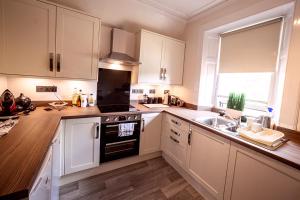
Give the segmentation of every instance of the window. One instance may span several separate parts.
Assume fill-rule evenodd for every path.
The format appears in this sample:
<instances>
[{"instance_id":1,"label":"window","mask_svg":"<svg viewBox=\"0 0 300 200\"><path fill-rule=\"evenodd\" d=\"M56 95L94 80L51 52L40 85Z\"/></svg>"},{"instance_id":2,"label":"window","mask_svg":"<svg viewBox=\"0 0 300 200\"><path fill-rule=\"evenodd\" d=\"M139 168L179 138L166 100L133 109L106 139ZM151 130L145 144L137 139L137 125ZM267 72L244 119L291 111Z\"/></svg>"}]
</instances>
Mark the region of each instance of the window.
<instances>
[{"instance_id":1,"label":"window","mask_svg":"<svg viewBox=\"0 0 300 200\"><path fill-rule=\"evenodd\" d=\"M277 69L278 56L279 52L279 43L281 34L282 18L278 18L273 20L223 34L221 34L221 41L219 61L219 68L217 76L217 81L215 99L215 103L217 107L226 108L228 97L230 92L244 93L246 97L245 112L249 115L254 115L261 114L262 111L266 111L267 107L273 104L273 98L274 94Z\"/></svg>"}]
</instances>

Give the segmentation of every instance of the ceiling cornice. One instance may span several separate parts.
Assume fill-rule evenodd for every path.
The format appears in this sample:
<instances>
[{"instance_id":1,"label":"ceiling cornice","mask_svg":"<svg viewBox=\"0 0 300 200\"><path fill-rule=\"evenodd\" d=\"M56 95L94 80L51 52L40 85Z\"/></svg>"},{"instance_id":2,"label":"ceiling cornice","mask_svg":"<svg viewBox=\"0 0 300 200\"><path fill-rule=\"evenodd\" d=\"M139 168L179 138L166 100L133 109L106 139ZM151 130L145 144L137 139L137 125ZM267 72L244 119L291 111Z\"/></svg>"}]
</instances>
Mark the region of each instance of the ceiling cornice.
<instances>
[{"instance_id":1,"label":"ceiling cornice","mask_svg":"<svg viewBox=\"0 0 300 200\"><path fill-rule=\"evenodd\" d=\"M196 9L192 12L188 14L184 13L184 12L173 9L159 2L152 0L136 0L141 2L144 4L148 5L164 12L170 15L172 15L181 19L187 22L189 21L198 15L202 12L219 4L228 0L215 0L198 9Z\"/></svg>"}]
</instances>

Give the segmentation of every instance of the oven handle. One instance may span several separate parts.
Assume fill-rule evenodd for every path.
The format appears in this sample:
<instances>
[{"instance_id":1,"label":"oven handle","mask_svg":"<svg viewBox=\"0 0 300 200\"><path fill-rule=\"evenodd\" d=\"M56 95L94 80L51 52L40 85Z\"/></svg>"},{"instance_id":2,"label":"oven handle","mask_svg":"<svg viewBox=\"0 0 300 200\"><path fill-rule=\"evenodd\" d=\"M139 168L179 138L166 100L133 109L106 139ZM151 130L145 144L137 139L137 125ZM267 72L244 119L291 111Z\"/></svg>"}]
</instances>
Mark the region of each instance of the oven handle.
<instances>
[{"instance_id":1,"label":"oven handle","mask_svg":"<svg viewBox=\"0 0 300 200\"><path fill-rule=\"evenodd\" d=\"M117 127L120 126L118 125L123 123L121 123L113 125L106 125L107 128ZM134 122L134 125L139 124L136 122ZM130 123L132 122L128 122L126 123Z\"/></svg>"},{"instance_id":2,"label":"oven handle","mask_svg":"<svg viewBox=\"0 0 300 200\"><path fill-rule=\"evenodd\" d=\"M108 146L112 146L117 144L121 144L130 142L134 142L138 140L136 139L130 139L132 140L128 140L119 142L109 143L105 145Z\"/></svg>"},{"instance_id":3,"label":"oven handle","mask_svg":"<svg viewBox=\"0 0 300 200\"><path fill-rule=\"evenodd\" d=\"M99 139L100 133L100 123L96 122L98 123L95 123L95 128L96 130L95 129L96 134L95 139Z\"/></svg>"},{"instance_id":4,"label":"oven handle","mask_svg":"<svg viewBox=\"0 0 300 200\"><path fill-rule=\"evenodd\" d=\"M143 117L142 122L142 132L146 131L145 130L145 119Z\"/></svg>"}]
</instances>

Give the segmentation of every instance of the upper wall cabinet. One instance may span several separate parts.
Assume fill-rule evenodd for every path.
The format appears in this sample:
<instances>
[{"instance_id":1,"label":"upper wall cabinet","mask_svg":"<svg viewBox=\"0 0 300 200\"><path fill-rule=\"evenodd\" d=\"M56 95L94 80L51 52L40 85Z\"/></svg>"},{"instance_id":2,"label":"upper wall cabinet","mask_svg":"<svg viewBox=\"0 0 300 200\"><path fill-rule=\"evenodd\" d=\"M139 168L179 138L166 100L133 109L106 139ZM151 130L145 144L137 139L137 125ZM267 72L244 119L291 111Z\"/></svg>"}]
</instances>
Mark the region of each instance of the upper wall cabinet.
<instances>
[{"instance_id":1,"label":"upper wall cabinet","mask_svg":"<svg viewBox=\"0 0 300 200\"><path fill-rule=\"evenodd\" d=\"M0 32L0 73L4 74L27 75L31 76L56 77L86 79L95 79L98 61L100 21L98 18L93 17L71 10L55 6L47 3L31 0L0 0L0 13L1 17Z\"/></svg>"},{"instance_id":2,"label":"upper wall cabinet","mask_svg":"<svg viewBox=\"0 0 300 200\"><path fill-rule=\"evenodd\" d=\"M168 37L144 30L141 30L138 37L139 39L139 59L142 64L139 66L138 73L138 83L161 84L171 84L178 85L182 84L183 68L184 61L185 43L182 41Z\"/></svg>"},{"instance_id":3,"label":"upper wall cabinet","mask_svg":"<svg viewBox=\"0 0 300 200\"><path fill-rule=\"evenodd\" d=\"M99 52L99 34L100 24L99 19L62 8L57 8L57 39L56 43L57 63L57 67L56 75L57 77L93 79L96 79L97 68L98 64Z\"/></svg>"},{"instance_id":4,"label":"upper wall cabinet","mask_svg":"<svg viewBox=\"0 0 300 200\"><path fill-rule=\"evenodd\" d=\"M50 59L55 53L55 34L56 12L56 6L36 1L20 0L0 0L0 14L1 18L0 27L0 73L7 74L42 76L55 76L54 67L50 68Z\"/></svg>"}]
</instances>

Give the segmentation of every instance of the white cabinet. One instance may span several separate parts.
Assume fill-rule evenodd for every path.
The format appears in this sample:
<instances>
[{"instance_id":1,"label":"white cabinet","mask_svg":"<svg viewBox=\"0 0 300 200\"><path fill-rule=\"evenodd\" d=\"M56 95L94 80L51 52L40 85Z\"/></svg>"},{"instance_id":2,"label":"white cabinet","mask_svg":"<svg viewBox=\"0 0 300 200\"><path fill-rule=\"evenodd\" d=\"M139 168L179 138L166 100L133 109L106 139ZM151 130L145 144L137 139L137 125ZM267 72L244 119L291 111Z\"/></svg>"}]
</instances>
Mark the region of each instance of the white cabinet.
<instances>
[{"instance_id":1,"label":"white cabinet","mask_svg":"<svg viewBox=\"0 0 300 200\"><path fill-rule=\"evenodd\" d=\"M229 169L227 175L225 198L227 200L241 200L239 199L248 200L283 200L281 199L298 200L300 197L300 172L293 168L285 165L281 163L237 144L232 143L231 147L229 165Z\"/></svg>"},{"instance_id":2,"label":"white cabinet","mask_svg":"<svg viewBox=\"0 0 300 200\"><path fill-rule=\"evenodd\" d=\"M138 70L138 83L161 84L161 83L168 84L174 84L178 85L182 84L183 68L184 61L185 43L181 41L155 33L143 30L139 34L139 59L141 63Z\"/></svg>"},{"instance_id":3,"label":"white cabinet","mask_svg":"<svg viewBox=\"0 0 300 200\"><path fill-rule=\"evenodd\" d=\"M30 192L29 196L29 200L42 200L40 199L46 200L50 200L51 198L51 191L52 171L52 147L51 145L47 154L41 169L38 176L37 176L36 180L33 185L32 189Z\"/></svg>"},{"instance_id":4,"label":"white cabinet","mask_svg":"<svg viewBox=\"0 0 300 200\"><path fill-rule=\"evenodd\" d=\"M100 152L100 117L95 117L93 118L69 119L65 121L65 154L64 158L65 162L65 174L69 174L75 172L99 166Z\"/></svg>"},{"instance_id":5,"label":"white cabinet","mask_svg":"<svg viewBox=\"0 0 300 200\"><path fill-rule=\"evenodd\" d=\"M56 49L57 57L56 76L59 77L73 78L88 79L96 79L97 69L99 57L98 52L99 54L99 32L100 26L99 19L79 13L67 9L61 8L57 8L57 20Z\"/></svg>"},{"instance_id":6,"label":"white cabinet","mask_svg":"<svg viewBox=\"0 0 300 200\"><path fill-rule=\"evenodd\" d=\"M228 161L230 148L230 141L226 139L215 134L195 126L191 126L192 134L191 133L190 143L188 151L188 162L187 166L189 174L217 199L223 199L227 168Z\"/></svg>"},{"instance_id":7,"label":"white cabinet","mask_svg":"<svg viewBox=\"0 0 300 200\"><path fill-rule=\"evenodd\" d=\"M156 152L162 150L160 149L161 143L161 132L162 114L158 113L151 113L149 114L142 114L142 127L140 139L140 155L143 155Z\"/></svg>"},{"instance_id":8,"label":"white cabinet","mask_svg":"<svg viewBox=\"0 0 300 200\"><path fill-rule=\"evenodd\" d=\"M188 130L189 125L188 123L181 120L168 114L167 113L164 117L163 124L164 124L162 136L162 146L163 152L167 155L173 160L181 167L185 169L186 167L187 150L189 129Z\"/></svg>"},{"instance_id":9,"label":"white cabinet","mask_svg":"<svg viewBox=\"0 0 300 200\"><path fill-rule=\"evenodd\" d=\"M1 18L0 29L0 73L7 74L27 75L42 76L46 76L50 77L55 76L55 69L50 67L50 56L55 56L55 34L56 12L56 6L37 1L27 0L0 0L0 14Z\"/></svg>"},{"instance_id":10,"label":"white cabinet","mask_svg":"<svg viewBox=\"0 0 300 200\"><path fill-rule=\"evenodd\" d=\"M28 75L33 76L74 78L87 79L96 79L99 48L100 19L94 17L46 3L33 0L0 0L0 13L1 17L0 32L0 73L5 74Z\"/></svg>"},{"instance_id":11,"label":"white cabinet","mask_svg":"<svg viewBox=\"0 0 300 200\"><path fill-rule=\"evenodd\" d=\"M184 59L185 48L185 44L184 42L166 38L164 41L164 47L162 63L163 73L163 83L170 84L178 85L182 84L183 73Z\"/></svg>"},{"instance_id":12,"label":"white cabinet","mask_svg":"<svg viewBox=\"0 0 300 200\"><path fill-rule=\"evenodd\" d=\"M139 83L148 83L153 84L151 83L157 84L162 82L162 72L161 65L163 49L163 39L160 35L154 34L153 33L142 30L140 34L140 52L139 59L142 64L139 65L139 69L138 80Z\"/></svg>"},{"instance_id":13,"label":"white cabinet","mask_svg":"<svg viewBox=\"0 0 300 200\"><path fill-rule=\"evenodd\" d=\"M29 200L58 200L59 198L59 176L60 164L59 166L60 159L60 155L61 151L60 146L60 138L63 131L62 126L61 124L60 124L50 147L47 153L41 168L30 192L29 196Z\"/></svg>"}]
</instances>

